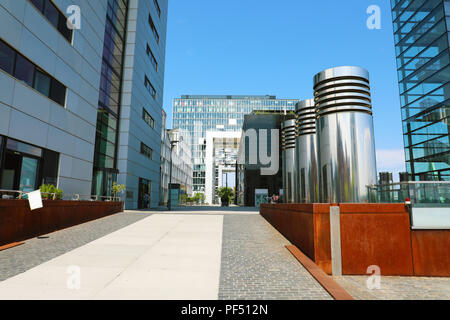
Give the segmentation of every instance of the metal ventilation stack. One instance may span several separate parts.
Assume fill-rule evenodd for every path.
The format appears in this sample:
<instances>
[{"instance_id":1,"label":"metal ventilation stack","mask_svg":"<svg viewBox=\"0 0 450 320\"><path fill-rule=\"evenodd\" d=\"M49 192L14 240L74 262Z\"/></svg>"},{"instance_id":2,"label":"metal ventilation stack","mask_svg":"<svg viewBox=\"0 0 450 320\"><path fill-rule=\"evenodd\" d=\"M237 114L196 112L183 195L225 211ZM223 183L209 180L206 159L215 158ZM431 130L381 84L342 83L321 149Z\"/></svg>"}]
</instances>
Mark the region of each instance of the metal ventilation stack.
<instances>
[{"instance_id":1,"label":"metal ventilation stack","mask_svg":"<svg viewBox=\"0 0 450 320\"><path fill-rule=\"evenodd\" d=\"M308 100L300 101L296 106L296 126L297 130L296 147L297 176L296 189L297 202L302 203L314 203L319 201L318 165L317 160L316 135L316 113L314 99L310 99Z\"/></svg>"},{"instance_id":2,"label":"metal ventilation stack","mask_svg":"<svg viewBox=\"0 0 450 320\"><path fill-rule=\"evenodd\" d=\"M295 203L297 199L296 198L296 148L296 120L292 119L283 122L281 127L282 139L282 165L283 175L284 203Z\"/></svg>"},{"instance_id":3,"label":"metal ventilation stack","mask_svg":"<svg viewBox=\"0 0 450 320\"><path fill-rule=\"evenodd\" d=\"M329 203L363 203L368 201L369 197L368 185L377 184L375 148L369 76L368 70L358 67L337 67L320 72L314 78L315 103L317 119L316 123L318 139L319 189L320 202Z\"/></svg>"}]
</instances>

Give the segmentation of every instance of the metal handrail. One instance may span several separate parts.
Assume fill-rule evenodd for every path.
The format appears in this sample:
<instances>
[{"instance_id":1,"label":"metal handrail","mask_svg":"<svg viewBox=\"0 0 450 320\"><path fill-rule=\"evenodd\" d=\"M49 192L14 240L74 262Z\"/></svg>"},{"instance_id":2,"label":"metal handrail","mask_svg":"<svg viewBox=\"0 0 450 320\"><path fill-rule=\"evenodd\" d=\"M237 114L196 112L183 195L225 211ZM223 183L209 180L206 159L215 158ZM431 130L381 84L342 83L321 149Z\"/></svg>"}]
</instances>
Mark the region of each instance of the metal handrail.
<instances>
[{"instance_id":1,"label":"metal handrail","mask_svg":"<svg viewBox=\"0 0 450 320\"><path fill-rule=\"evenodd\" d=\"M91 199L87 201L99 201L99 199L107 199L103 201L107 201L118 202L122 201L121 197L107 196L90 195L72 194L64 194L41 192L41 194L48 195L52 196L53 200L56 200L56 195L61 195L61 198L68 197L69 197L74 201L85 201L83 200L79 200L83 197L84 198L89 198ZM19 199L20 200L24 197L22 196L28 194L28 192L26 192L18 190L0 190L0 193L15 193L19 194L18 200Z\"/></svg>"},{"instance_id":2,"label":"metal handrail","mask_svg":"<svg viewBox=\"0 0 450 320\"><path fill-rule=\"evenodd\" d=\"M369 185L366 187L384 187L400 185L421 184L449 184L450 186L450 181L407 181L403 182L399 182L388 184L375 184Z\"/></svg>"}]
</instances>

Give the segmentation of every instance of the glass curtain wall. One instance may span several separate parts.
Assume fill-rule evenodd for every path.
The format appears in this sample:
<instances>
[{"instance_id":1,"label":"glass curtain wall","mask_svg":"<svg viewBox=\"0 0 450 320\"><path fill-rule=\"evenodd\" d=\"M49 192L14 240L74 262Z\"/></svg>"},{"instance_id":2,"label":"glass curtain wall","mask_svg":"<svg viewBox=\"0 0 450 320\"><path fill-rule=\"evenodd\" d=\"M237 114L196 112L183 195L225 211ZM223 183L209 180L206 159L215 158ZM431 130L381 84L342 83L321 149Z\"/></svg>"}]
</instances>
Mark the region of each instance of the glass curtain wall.
<instances>
[{"instance_id":1,"label":"glass curtain wall","mask_svg":"<svg viewBox=\"0 0 450 320\"><path fill-rule=\"evenodd\" d=\"M193 193L205 192L206 164L205 165L206 151L206 147L205 140L207 131L211 131L240 132L244 121L244 116L256 110L273 111L294 111L296 103L300 100L277 99L273 96L183 96L179 99L174 99L173 106L173 127L181 129L190 133L191 137L190 143L194 167L193 184Z\"/></svg>"},{"instance_id":2,"label":"glass curtain wall","mask_svg":"<svg viewBox=\"0 0 450 320\"><path fill-rule=\"evenodd\" d=\"M103 196L110 196L112 193L112 183L117 180L117 161L118 125L120 110L120 102L125 40L128 0L108 0L108 4L106 22L103 53L102 70L101 75L96 137L94 160L94 167L92 191L94 195Z\"/></svg>"},{"instance_id":3,"label":"glass curtain wall","mask_svg":"<svg viewBox=\"0 0 450 320\"><path fill-rule=\"evenodd\" d=\"M391 0L400 92L406 161L407 170L413 180L417 181L426 180L433 180L450 181L449 117L450 89L450 67L449 44L450 16L450 0Z\"/></svg>"}]
</instances>

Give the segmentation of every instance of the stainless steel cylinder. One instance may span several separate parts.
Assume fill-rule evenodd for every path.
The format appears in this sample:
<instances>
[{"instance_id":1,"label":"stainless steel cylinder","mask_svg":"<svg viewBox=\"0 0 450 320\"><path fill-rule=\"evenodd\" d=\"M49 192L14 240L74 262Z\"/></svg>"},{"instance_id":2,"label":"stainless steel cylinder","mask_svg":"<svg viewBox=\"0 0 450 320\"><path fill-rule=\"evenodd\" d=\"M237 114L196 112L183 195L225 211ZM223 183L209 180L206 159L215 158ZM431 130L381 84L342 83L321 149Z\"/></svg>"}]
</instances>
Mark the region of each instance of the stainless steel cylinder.
<instances>
[{"instance_id":1,"label":"stainless steel cylinder","mask_svg":"<svg viewBox=\"0 0 450 320\"><path fill-rule=\"evenodd\" d=\"M296 106L296 162L297 166L296 191L296 202L303 203L314 203L319 201L318 165L317 160L316 135L316 113L314 99L310 99L308 100L300 101Z\"/></svg>"},{"instance_id":2,"label":"stainless steel cylinder","mask_svg":"<svg viewBox=\"0 0 450 320\"><path fill-rule=\"evenodd\" d=\"M330 203L363 203L369 201L369 194L368 185L373 185L377 183L375 149L371 100L369 74L364 68L347 66L329 69L318 73L314 78L317 138L318 146L319 197L321 202Z\"/></svg>"},{"instance_id":3,"label":"stainless steel cylinder","mask_svg":"<svg viewBox=\"0 0 450 320\"><path fill-rule=\"evenodd\" d=\"M285 203L295 203L296 201L295 191L296 179L296 154L295 150L296 142L296 119L283 121L281 129L282 157L283 190L284 192L283 197Z\"/></svg>"}]
</instances>

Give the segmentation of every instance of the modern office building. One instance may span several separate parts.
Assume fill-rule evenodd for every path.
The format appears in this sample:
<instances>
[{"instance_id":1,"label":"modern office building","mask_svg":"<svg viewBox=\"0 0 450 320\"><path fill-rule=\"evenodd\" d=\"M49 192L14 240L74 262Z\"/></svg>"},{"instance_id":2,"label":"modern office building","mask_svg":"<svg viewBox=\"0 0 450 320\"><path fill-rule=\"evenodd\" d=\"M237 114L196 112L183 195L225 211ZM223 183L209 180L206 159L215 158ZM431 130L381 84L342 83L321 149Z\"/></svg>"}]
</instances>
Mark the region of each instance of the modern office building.
<instances>
[{"instance_id":1,"label":"modern office building","mask_svg":"<svg viewBox=\"0 0 450 320\"><path fill-rule=\"evenodd\" d=\"M169 131L167 128L167 115L163 109L162 112L162 123L161 138L160 161L160 196L159 205L162 206L167 205L168 197L169 184L170 174L170 167L171 145Z\"/></svg>"},{"instance_id":2,"label":"modern office building","mask_svg":"<svg viewBox=\"0 0 450 320\"><path fill-rule=\"evenodd\" d=\"M172 153L172 157L171 161L172 165L172 177L170 183L179 185L182 193L188 195L192 195L193 191L193 166L190 146L189 145L190 135L188 132L177 129L169 130L169 134L171 141L178 141L173 144Z\"/></svg>"},{"instance_id":3,"label":"modern office building","mask_svg":"<svg viewBox=\"0 0 450 320\"><path fill-rule=\"evenodd\" d=\"M167 114L163 111L163 126L161 138L161 167L160 171L161 175L160 180L160 206L167 206L169 194L169 184L176 185L179 187L180 192L187 195L192 195L193 187L193 167L191 154L191 150L189 145L190 137L189 133L176 129L168 130L166 125ZM170 175L172 166L172 178Z\"/></svg>"},{"instance_id":4,"label":"modern office building","mask_svg":"<svg viewBox=\"0 0 450 320\"><path fill-rule=\"evenodd\" d=\"M111 196L111 184L117 180L126 186L126 208L140 208L144 194L151 196L151 206L157 206L159 198L159 179L162 108L166 28L167 20L167 0L142 1L134 0L71 1L55 0L0 1L0 112L1 188L27 191L36 189L43 183L55 184L67 194ZM67 27L67 8L73 4L80 8L81 28L73 30Z\"/></svg>"},{"instance_id":5,"label":"modern office building","mask_svg":"<svg viewBox=\"0 0 450 320\"><path fill-rule=\"evenodd\" d=\"M117 164L119 172L119 183L125 184L127 188L125 203L125 208L140 208L147 193L150 197L150 207L155 207L159 205L160 157L162 120L166 33L168 9L168 0L159 0L147 1L129 0L128 9L128 21L125 38L125 50L120 113L118 155Z\"/></svg>"},{"instance_id":6,"label":"modern office building","mask_svg":"<svg viewBox=\"0 0 450 320\"><path fill-rule=\"evenodd\" d=\"M217 186L217 180L219 179L218 166L215 169L211 167L213 171L211 179L207 178L207 170L206 156L207 146L206 144L207 132L227 132L230 136L231 142L227 145L239 146L232 141L239 140L245 114L249 114L254 110L283 111L295 110L295 106L298 100L292 100L278 99L274 96L213 96L185 95L178 99L174 99L173 104L173 126L190 132L191 136L190 144L192 152L192 156L194 167L194 184L193 189L194 193L209 193L210 185L206 191L206 184L212 183L211 187ZM238 150L233 146L225 156L224 150L215 149L218 153L222 152L222 154L213 154L216 160L234 168ZM214 141L213 134L210 141ZM214 182L211 182L215 176ZM234 163L229 164L230 161Z\"/></svg>"},{"instance_id":7,"label":"modern office building","mask_svg":"<svg viewBox=\"0 0 450 320\"><path fill-rule=\"evenodd\" d=\"M431 181L450 181L450 141L449 128L450 68L449 45L450 15L450 0L391 0L399 83L407 170L411 180L418 181L433 180Z\"/></svg>"},{"instance_id":8,"label":"modern office building","mask_svg":"<svg viewBox=\"0 0 450 320\"><path fill-rule=\"evenodd\" d=\"M1 189L29 191L36 190L43 182L57 185L66 193L90 194L91 190L99 92L99 86L102 70L103 41L107 11L106 1L40 1L17 0L13 1L0 1L0 123ZM72 4L80 6L82 25L80 30L69 30L66 25L66 7Z\"/></svg>"},{"instance_id":9,"label":"modern office building","mask_svg":"<svg viewBox=\"0 0 450 320\"><path fill-rule=\"evenodd\" d=\"M267 130L267 141L272 141L271 136L271 130L281 130L282 123L286 120L290 120L296 118L293 112L287 112L286 116L283 112L261 112L255 111L250 114L244 116L244 120L238 154L238 162L236 172L236 204L244 206L253 206L257 205L256 197L258 192L267 196L271 196L276 195L280 196L283 202L283 169L281 164L283 163L282 154L282 144L280 140L277 145L279 158L278 162L279 166L279 170L274 175L261 175L261 169L269 165L264 165L256 158L259 153L259 142L262 137L260 130ZM255 134L252 140L251 130L255 130ZM272 146L267 148L272 151ZM280 134L278 139L282 140ZM252 147L256 147L252 152Z\"/></svg>"}]
</instances>

